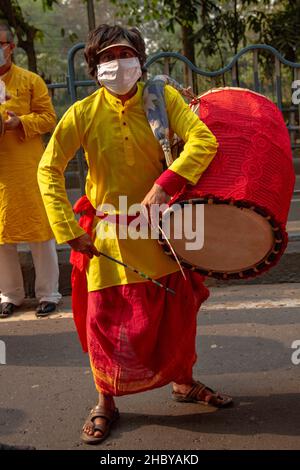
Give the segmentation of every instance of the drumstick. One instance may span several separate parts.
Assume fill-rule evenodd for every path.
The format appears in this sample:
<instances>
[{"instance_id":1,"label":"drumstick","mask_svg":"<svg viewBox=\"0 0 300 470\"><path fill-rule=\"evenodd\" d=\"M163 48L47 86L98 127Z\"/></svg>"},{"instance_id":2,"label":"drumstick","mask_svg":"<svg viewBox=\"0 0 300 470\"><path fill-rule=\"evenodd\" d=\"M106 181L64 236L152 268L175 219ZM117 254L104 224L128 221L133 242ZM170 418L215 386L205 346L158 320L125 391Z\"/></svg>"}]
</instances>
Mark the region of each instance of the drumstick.
<instances>
[{"instance_id":1,"label":"drumstick","mask_svg":"<svg viewBox=\"0 0 300 470\"><path fill-rule=\"evenodd\" d=\"M101 255L112 261L113 261L134 272L140 276L152 282L160 287L165 289L166 291L172 293L174 296L176 293L174 290L167 287L166 287L162 284L156 280L151 278L151 277L144 273L131 266L120 261L100 251L99 250L100 255Z\"/></svg>"},{"instance_id":2,"label":"drumstick","mask_svg":"<svg viewBox=\"0 0 300 470\"><path fill-rule=\"evenodd\" d=\"M150 218L150 224L153 229L156 230L156 228L158 228L160 232L161 232L167 243L175 259L175 260L179 267L182 275L185 280L186 280L186 277L181 265L181 264L172 246L165 233L159 224L156 226L155 227L153 223L151 217Z\"/></svg>"},{"instance_id":3,"label":"drumstick","mask_svg":"<svg viewBox=\"0 0 300 470\"><path fill-rule=\"evenodd\" d=\"M166 241L178 265L182 274L183 277L186 281L186 277L181 265L181 264L172 246L165 233L162 228L161 228L159 224L157 227L158 227Z\"/></svg>"},{"instance_id":4,"label":"drumstick","mask_svg":"<svg viewBox=\"0 0 300 470\"><path fill-rule=\"evenodd\" d=\"M157 224L157 226L154 225L150 215L149 219L151 228L152 227L155 231L158 228L160 232L161 232L167 243L175 259L175 260L179 267L182 275L185 281L186 281L186 277L181 265L181 264L171 244L162 228L161 228L159 224Z\"/></svg>"}]
</instances>

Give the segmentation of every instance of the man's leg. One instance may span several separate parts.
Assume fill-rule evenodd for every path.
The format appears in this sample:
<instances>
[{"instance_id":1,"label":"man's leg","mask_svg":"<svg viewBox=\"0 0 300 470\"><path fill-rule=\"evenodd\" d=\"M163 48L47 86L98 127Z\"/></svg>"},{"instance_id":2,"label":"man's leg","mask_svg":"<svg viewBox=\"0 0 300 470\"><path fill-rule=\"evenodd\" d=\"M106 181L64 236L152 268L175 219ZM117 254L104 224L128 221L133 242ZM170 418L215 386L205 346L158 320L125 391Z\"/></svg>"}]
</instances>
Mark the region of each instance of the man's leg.
<instances>
[{"instance_id":1,"label":"man's leg","mask_svg":"<svg viewBox=\"0 0 300 470\"><path fill-rule=\"evenodd\" d=\"M17 306L21 305L25 296L22 272L19 260L16 244L0 244L0 281L1 303L11 303Z\"/></svg>"},{"instance_id":2,"label":"man's leg","mask_svg":"<svg viewBox=\"0 0 300 470\"><path fill-rule=\"evenodd\" d=\"M44 242L33 242L29 244L32 254L36 277L35 284L35 294L40 303L43 302L48 302L56 304L60 301L62 296L58 291L58 285L59 273L58 260L54 238Z\"/></svg>"},{"instance_id":3,"label":"man's leg","mask_svg":"<svg viewBox=\"0 0 300 470\"><path fill-rule=\"evenodd\" d=\"M109 411L113 411L116 408L114 400L112 395L108 395L100 393L99 394L98 406L102 407L109 412ZM103 434L104 433L98 430L94 431L92 426L88 424L84 424L83 430L87 435L92 436L99 438L102 437ZM94 421L94 425L98 425L103 426L105 427L109 425L109 424L105 418L96 418Z\"/></svg>"}]
</instances>

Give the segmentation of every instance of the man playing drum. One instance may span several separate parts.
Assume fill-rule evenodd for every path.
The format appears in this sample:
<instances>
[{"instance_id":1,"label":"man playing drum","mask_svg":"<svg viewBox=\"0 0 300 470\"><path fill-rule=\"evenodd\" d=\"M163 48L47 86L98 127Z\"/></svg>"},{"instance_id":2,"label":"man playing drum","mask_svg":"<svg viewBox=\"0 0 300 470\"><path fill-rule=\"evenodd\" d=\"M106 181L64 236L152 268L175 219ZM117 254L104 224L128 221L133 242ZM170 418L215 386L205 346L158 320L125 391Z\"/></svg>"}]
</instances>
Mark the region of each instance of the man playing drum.
<instances>
[{"instance_id":1,"label":"man playing drum","mask_svg":"<svg viewBox=\"0 0 300 470\"><path fill-rule=\"evenodd\" d=\"M85 55L91 76L102 86L93 94L71 106L58 125L39 165L38 180L50 222L58 243L68 242L81 259L87 278L87 316L84 307L84 278L76 282L76 271L73 271L73 297L82 292L82 305L77 299L76 308L81 309L77 325L83 348L88 351L96 388L99 394L98 404L91 412L83 428L82 441L91 444L99 443L107 437L111 425L119 416L113 397L153 389L173 382L173 398L178 401L208 403L218 407L226 406L233 401L230 397L216 392L193 379L192 368L196 360L195 344L197 312L209 294L201 275L188 271L185 282L175 261L163 255L157 240L149 238L127 239L117 236L110 238L104 236L106 222L96 216L96 210L109 204L119 212L119 196L127 196L128 206L139 203L148 210L153 204L163 204L187 182L195 184L213 159L217 149L216 139L209 130L188 107L177 91L167 85L165 91L166 106L171 129L186 142L180 157L163 173L163 153L151 130L143 109L142 94L144 85L140 80L145 59L145 44L137 28L125 29L119 26L101 25L90 33ZM66 194L63 172L68 162L80 146L84 148L88 169L86 184L86 196L76 204L77 210L85 213L79 227ZM177 294L173 295L155 284L140 278L134 273L102 256L98 252L105 253L146 273ZM121 217L115 223L122 224Z\"/></svg>"}]
</instances>

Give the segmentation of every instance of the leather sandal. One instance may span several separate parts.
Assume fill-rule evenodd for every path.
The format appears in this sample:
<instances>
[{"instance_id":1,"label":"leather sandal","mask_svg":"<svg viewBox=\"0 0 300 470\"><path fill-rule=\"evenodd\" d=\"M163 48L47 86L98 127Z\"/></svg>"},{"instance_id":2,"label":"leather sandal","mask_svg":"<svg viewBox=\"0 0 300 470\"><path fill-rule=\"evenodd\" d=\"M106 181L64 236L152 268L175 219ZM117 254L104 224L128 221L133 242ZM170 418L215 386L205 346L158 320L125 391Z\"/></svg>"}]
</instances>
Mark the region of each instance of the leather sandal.
<instances>
[{"instance_id":1,"label":"leather sandal","mask_svg":"<svg viewBox=\"0 0 300 470\"><path fill-rule=\"evenodd\" d=\"M173 400L180 402L196 403L206 405L211 405L215 407L220 408L226 407L233 404L233 399L229 396L213 390L202 383L198 381L194 381L189 393L183 394L173 391L172 396Z\"/></svg>"},{"instance_id":2,"label":"leather sandal","mask_svg":"<svg viewBox=\"0 0 300 470\"><path fill-rule=\"evenodd\" d=\"M11 316L17 307L16 305L10 302L5 302L1 304L0 309L0 318L3 319L7 318L7 317Z\"/></svg>"},{"instance_id":3,"label":"leather sandal","mask_svg":"<svg viewBox=\"0 0 300 470\"><path fill-rule=\"evenodd\" d=\"M98 444L102 442L109 436L111 430L112 424L120 417L119 412L117 407L112 410L107 410L104 406L96 405L91 411L82 429L81 439L85 444L89 444L93 445ZM88 435L83 429L88 425L92 428L93 432L100 431L102 434L99 438L92 435ZM104 424L95 424L94 422L96 418L104 418L107 422Z\"/></svg>"},{"instance_id":4,"label":"leather sandal","mask_svg":"<svg viewBox=\"0 0 300 470\"><path fill-rule=\"evenodd\" d=\"M36 316L39 317L45 317L47 316L51 313L55 311L56 311L57 306L56 303L52 302L43 301L41 302L40 302L36 310Z\"/></svg>"}]
</instances>

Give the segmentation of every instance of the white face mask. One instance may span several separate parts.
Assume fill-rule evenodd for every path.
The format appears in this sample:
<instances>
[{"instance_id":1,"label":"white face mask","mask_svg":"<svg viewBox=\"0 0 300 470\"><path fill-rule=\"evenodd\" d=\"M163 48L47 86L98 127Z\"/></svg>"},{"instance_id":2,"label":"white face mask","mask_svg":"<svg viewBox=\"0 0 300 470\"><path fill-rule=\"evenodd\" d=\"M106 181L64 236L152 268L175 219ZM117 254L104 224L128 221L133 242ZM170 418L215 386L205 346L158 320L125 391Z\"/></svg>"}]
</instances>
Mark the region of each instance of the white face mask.
<instances>
[{"instance_id":1,"label":"white face mask","mask_svg":"<svg viewBox=\"0 0 300 470\"><path fill-rule=\"evenodd\" d=\"M140 63L137 57L131 57L133 58L118 59L107 62L102 63L97 66L97 77L100 84L104 86L109 90L118 95L123 95L129 92L133 87L142 74Z\"/></svg>"}]
</instances>

